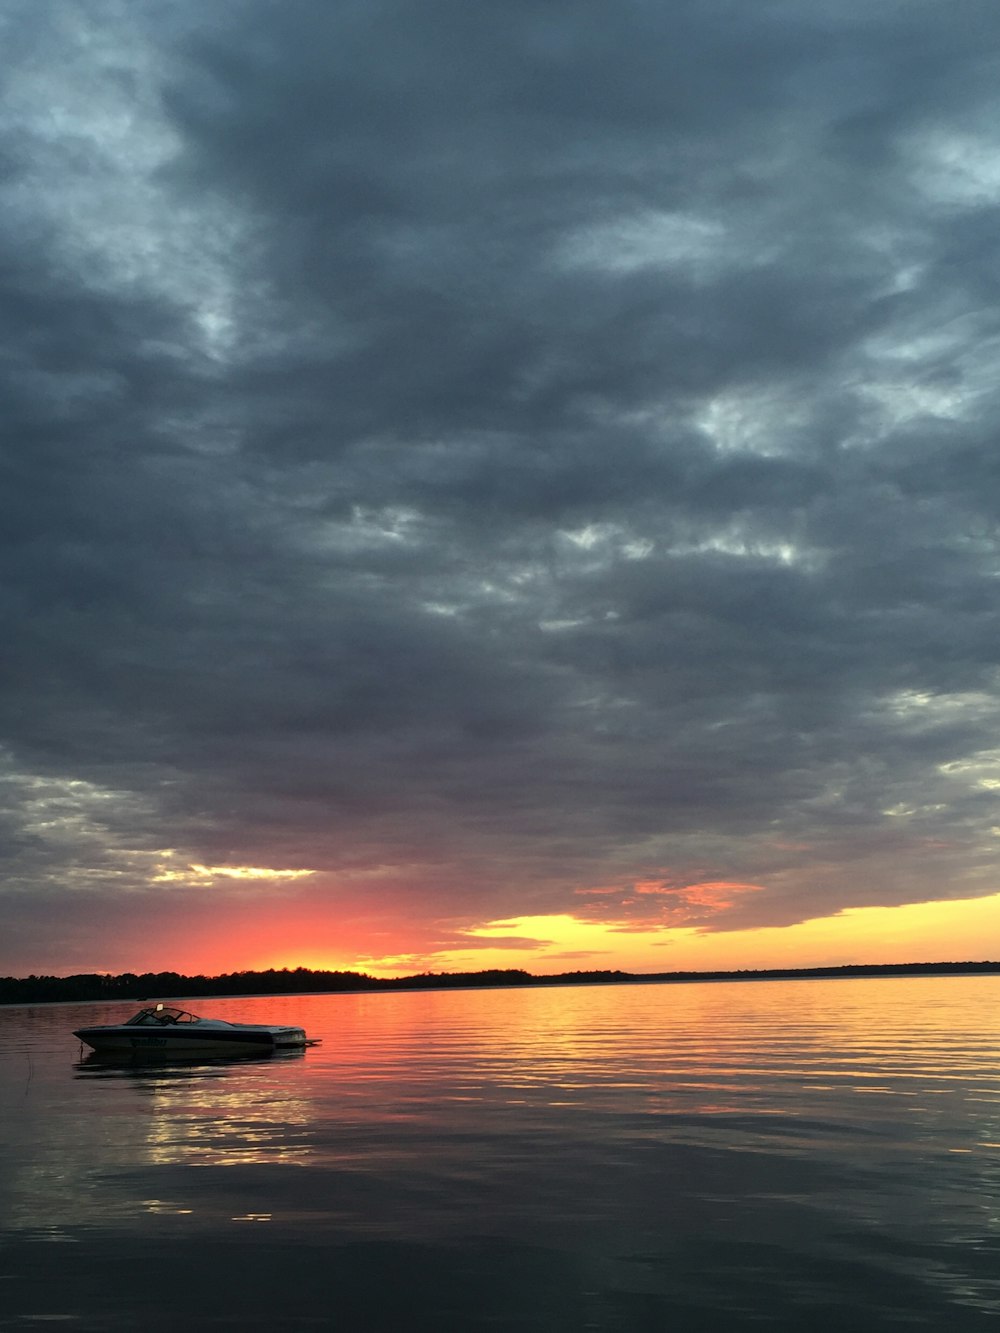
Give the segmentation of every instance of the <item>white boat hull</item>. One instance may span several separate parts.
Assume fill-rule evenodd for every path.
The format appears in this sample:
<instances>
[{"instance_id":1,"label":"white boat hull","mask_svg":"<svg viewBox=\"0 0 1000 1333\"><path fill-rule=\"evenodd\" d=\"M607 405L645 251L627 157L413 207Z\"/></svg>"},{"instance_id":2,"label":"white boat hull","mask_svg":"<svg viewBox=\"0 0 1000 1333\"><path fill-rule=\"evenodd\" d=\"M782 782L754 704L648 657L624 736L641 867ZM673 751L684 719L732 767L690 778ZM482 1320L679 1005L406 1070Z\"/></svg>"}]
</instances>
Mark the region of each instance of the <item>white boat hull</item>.
<instances>
[{"instance_id":1,"label":"white boat hull","mask_svg":"<svg viewBox=\"0 0 1000 1333\"><path fill-rule=\"evenodd\" d=\"M208 1033L173 1034L140 1033L109 1030L82 1029L75 1034L95 1051L165 1051L188 1054L221 1054L301 1047L307 1044L303 1029L282 1029L272 1034L259 1032L231 1033L221 1036Z\"/></svg>"}]
</instances>

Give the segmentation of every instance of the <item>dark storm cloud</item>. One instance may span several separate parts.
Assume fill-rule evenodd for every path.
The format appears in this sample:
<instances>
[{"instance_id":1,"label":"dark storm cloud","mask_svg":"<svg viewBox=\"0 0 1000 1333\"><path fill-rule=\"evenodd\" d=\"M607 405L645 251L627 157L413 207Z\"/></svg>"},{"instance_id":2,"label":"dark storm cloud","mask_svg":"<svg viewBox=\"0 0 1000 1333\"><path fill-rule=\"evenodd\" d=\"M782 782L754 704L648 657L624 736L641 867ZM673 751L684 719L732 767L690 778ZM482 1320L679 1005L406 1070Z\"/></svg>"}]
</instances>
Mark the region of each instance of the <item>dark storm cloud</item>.
<instances>
[{"instance_id":1,"label":"dark storm cloud","mask_svg":"<svg viewBox=\"0 0 1000 1333\"><path fill-rule=\"evenodd\" d=\"M388 866L400 887L357 890L376 912L464 924L568 909L613 921L683 920L717 927L797 920L850 905L992 891L997 753L997 291L1000 179L994 50L1000 22L992 4L508 4L493 10L450 2L133 7L67 3L11 6L6 21L13 60L4 116L0 498L2 821L11 909L26 936L74 883L105 901L155 882L164 848L186 862L314 868L304 900L351 913L350 876ZM698 881L760 884L731 901L682 893Z\"/></svg>"}]
</instances>

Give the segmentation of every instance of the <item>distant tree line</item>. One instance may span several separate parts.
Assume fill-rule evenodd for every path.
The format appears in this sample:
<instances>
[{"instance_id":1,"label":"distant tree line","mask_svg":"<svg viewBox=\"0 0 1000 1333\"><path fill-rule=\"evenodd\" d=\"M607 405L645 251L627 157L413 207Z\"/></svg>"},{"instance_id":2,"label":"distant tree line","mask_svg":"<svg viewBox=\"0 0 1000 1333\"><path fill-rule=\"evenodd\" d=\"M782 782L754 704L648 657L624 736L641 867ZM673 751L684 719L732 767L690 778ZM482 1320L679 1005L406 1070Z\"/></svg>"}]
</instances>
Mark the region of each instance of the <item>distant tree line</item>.
<instances>
[{"instance_id":1,"label":"distant tree line","mask_svg":"<svg viewBox=\"0 0 1000 1333\"><path fill-rule=\"evenodd\" d=\"M398 978L377 978L358 972L314 970L303 967L234 972L211 977L170 972L110 975L87 973L64 977L31 975L25 978L0 977L0 1004L24 1004L61 1001L144 1000L182 997L387 991L460 988L680 982L993 973L1000 973L1000 961L851 965L835 967L690 971L649 974L633 974L616 970L566 972L554 975L535 976L522 969L493 969L476 972L426 973Z\"/></svg>"}]
</instances>

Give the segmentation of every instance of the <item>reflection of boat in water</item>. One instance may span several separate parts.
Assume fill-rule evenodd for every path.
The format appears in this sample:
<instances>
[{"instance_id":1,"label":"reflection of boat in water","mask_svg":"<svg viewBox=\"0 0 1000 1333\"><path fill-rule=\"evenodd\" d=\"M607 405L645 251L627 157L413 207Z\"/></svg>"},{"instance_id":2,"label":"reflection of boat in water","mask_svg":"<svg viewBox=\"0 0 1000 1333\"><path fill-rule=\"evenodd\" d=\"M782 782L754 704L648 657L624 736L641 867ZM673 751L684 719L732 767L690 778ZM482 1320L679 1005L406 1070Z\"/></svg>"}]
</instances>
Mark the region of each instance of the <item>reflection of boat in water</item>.
<instances>
[{"instance_id":1,"label":"reflection of boat in water","mask_svg":"<svg viewBox=\"0 0 1000 1333\"><path fill-rule=\"evenodd\" d=\"M247 1052L227 1052L220 1054L197 1054L172 1050L90 1050L73 1066L78 1075L146 1077L157 1079L190 1078L224 1072L226 1067L300 1060L304 1058L306 1047L280 1047L272 1050L255 1049Z\"/></svg>"},{"instance_id":2,"label":"reflection of boat in water","mask_svg":"<svg viewBox=\"0 0 1000 1333\"><path fill-rule=\"evenodd\" d=\"M247 1056L301 1049L315 1044L300 1027L237 1023L215 1018L201 1018L184 1010L160 1004L142 1009L125 1023L85 1027L73 1034L100 1054L151 1055L175 1057L232 1056Z\"/></svg>"}]
</instances>

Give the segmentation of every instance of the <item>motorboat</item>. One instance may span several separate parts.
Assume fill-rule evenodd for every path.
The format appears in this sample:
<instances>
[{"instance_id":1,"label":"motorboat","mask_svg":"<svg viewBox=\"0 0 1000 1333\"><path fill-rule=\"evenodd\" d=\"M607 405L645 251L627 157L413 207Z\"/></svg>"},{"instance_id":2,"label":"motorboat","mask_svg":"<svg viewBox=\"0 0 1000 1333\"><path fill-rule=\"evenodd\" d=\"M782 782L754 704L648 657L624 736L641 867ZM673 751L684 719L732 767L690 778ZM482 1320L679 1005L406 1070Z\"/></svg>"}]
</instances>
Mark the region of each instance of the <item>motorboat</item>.
<instances>
[{"instance_id":1,"label":"motorboat","mask_svg":"<svg viewBox=\"0 0 1000 1333\"><path fill-rule=\"evenodd\" d=\"M182 1009L159 1003L142 1009L124 1023L85 1027L75 1031L74 1035L98 1052L154 1053L203 1056L247 1054L301 1048L316 1044L301 1027L237 1023L217 1018L200 1017Z\"/></svg>"}]
</instances>

